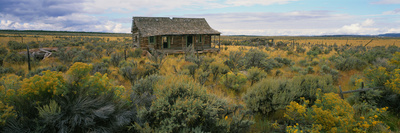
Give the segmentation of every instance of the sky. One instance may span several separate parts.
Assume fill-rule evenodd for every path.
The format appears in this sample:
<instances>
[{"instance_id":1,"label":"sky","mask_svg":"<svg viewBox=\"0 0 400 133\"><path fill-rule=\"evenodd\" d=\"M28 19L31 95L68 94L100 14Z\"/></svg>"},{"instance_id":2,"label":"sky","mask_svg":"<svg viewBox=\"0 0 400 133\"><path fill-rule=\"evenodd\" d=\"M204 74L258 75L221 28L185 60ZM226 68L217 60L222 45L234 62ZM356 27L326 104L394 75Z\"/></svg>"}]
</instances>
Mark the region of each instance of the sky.
<instances>
[{"instance_id":1,"label":"sky","mask_svg":"<svg viewBox=\"0 0 400 133\"><path fill-rule=\"evenodd\" d=\"M288 36L309 35L374 35L388 33L400 33L400 0L0 0L0 29L23 30L43 30L66 31L102 32L123 33L130 33L131 29L133 16L150 17L173 17L196 18L205 18L211 27L219 31L224 35L252 35L275 36L290 35Z\"/></svg>"}]
</instances>

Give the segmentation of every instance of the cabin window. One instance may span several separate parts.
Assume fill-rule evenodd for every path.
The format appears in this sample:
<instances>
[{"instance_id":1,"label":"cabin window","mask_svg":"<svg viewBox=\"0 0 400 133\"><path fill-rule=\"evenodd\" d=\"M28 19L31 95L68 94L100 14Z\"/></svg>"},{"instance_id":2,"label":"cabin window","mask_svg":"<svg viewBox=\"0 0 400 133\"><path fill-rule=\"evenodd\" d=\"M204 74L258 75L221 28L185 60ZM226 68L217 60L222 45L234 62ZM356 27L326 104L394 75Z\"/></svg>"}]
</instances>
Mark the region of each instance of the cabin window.
<instances>
[{"instance_id":1,"label":"cabin window","mask_svg":"<svg viewBox=\"0 0 400 133\"><path fill-rule=\"evenodd\" d=\"M202 41L202 35L197 35L198 41L200 44Z\"/></svg>"},{"instance_id":2,"label":"cabin window","mask_svg":"<svg viewBox=\"0 0 400 133\"><path fill-rule=\"evenodd\" d=\"M155 42L155 36L150 36L149 38L149 42L150 44L154 44Z\"/></svg>"},{"instance_id":3,"label":"cabin window","mask_svg":"<svg viewBox=\"0 0 400 133\"><path fill-rule=\"evenodd\" d=\"M134 41L137 42L138 42L138 36L136 34L134 37Z\"/></svg>"}]
</instances>

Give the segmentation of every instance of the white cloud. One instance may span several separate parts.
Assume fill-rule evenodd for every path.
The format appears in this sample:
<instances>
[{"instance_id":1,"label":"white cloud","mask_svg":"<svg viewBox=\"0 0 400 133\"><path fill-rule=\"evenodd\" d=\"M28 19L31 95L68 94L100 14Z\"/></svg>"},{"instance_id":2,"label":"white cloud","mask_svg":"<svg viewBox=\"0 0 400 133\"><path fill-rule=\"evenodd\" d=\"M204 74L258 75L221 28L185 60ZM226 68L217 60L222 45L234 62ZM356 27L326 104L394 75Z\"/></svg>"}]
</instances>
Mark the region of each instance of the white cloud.
<instances>
[{"instance_id":1,"label":"white cloud","mask_svg":"<svg viewBox=\"0 0 400 133\"><path fill-rule=\"evenodd\" d=\"M127 33L131 30L123 27L121 23L117 23L112 21L107 21L109 20L104 21L95 17L82 14L72 14L70 15L54 17L49 17L43 18L43 20L31 22L22 22L18 19L12 20L12 16L8 15L7 19L0 18L0 29L8 29L29 30L44 30L67 31L87 31L104 32Z\"/></svg>"},{"instance_id":2,"label":"white cloud","mask_svg":"<svg viewBox=\"0 0 400 133\"><path fill-rule=\"evenodd\" d=\"M378 1L372 3L374 4L400 4L400 1L398 0L380 0Z\"/></svg>"},{"instance_id":3,"label":"white cloud","mask_svg":"<svg viewBox=\"0 0 400 133\"><path fill-rule=\"evenodd\" d=\"M330 33L337 29L336 27L340 27L351 22L351 20L354 20L354 17L346 14L333 14L333 12L327 11L295 11L289 12L279 13L275 12L241 13L231 13L209 14L188 14L183 17L201 17L206 18L210 26L215 29L221 31L225 35L241 35L245 34L254 35L320 35L326 33ZM365 21L365 25L373 23L374 22L369 21Z\"/></svg>"},{"instance_id":4,"label":"white cloud","mask_svg":"<svg viewBox=\"0 0 400 133\"><path fill-rule=\"evenodd\" d=\"M245 6L260 5L264 5L281 4L286 4L293 1L298 1L296 0L227 0L226 3L226 4L236 6Z\"/></svg>"},{"instance_id":5,"label":"white cloud","mask_svg":"<svg viewBox=\"0 0 400 133\"><path fill-rule=\"evenodd\" d=\"M83 11L87 13L97 14L104 13L111 11L115 13L129 13L133 11L141 12L145 12L145 14L150 15L156 13L173 10L180 9L185 9L200 8L198 7L205 8L213 8L226 7L218 3L213 0L176 0L172 1L166 0L114 0L111 2L108 0L88 0L83 3Z\"/></svg>"},{"instance_id":6,"label":"white cloud","mask_svg":"<svg viewBox=\"0 0 400 133\"><path fill-rule=\"evenodd\" d=\"M118 13L129 13L133 11L138 12L145 12L146 15L151 15L157 13L168 11L177 10L184 10L203 9L201 10L208 9L219 8L239 6L267 5L280 4L287 4L294 1L299 1L297 0L226 0L222 1L212 0L176 0L172 1L166 0L114 0L111 2L108 0L88 0L83 3L83 11L87 13L96 14L106 13L110 11Z\"/></svg>"},{"instance_id":7,"label":"white cloud","mask_svg":"<svg viewBox=\"0 0 400 133\"><path fill-rule=\"evenodd\" d=\"M396 15L400 14L400 8L398 8L396 9L391 11L387 11L382 13L384 15Z\"/></svg>"},{"instance_id":8,"label":"white cloud","mask_svg":"<svg viewBox=\"0 0 400 133\"><path fill-rule=\"evenodd\" d=\"M353 34L358 35L362 34L366 35L365 34L369 35L373 34L377 34L377 31L381 30L378 28L372 27L374 24L375 23L374 20L370 19L368 19L360 23L356 23L348 25L345 25L341 28L336 31L337 34Z\"/></svg>"},{"instance_id":9,"label":"white cloud","mask_svg":"<svg viewBox=\"0 0 400 133\"><path fill-rule=\"evenodd\" d=\"M44 29L53 30L57 30L57 26L49 24L43 23L22 23L9 20L1 20L0 27L2 29L16 29L33 30L40 30Z\"/></svg>"}]
</instances>

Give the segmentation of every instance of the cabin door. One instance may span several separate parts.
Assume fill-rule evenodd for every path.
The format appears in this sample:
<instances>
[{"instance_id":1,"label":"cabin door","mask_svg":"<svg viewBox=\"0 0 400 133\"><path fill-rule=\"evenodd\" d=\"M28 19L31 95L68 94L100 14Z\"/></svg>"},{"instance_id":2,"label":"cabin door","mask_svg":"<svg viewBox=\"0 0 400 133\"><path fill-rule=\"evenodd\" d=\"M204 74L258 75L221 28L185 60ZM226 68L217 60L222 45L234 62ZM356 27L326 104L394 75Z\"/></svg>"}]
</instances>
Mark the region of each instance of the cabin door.
<instances>
[{"instance_id":1,"label":"cabin door","mask_svg":"<svg viewBox=\"0 0 400 133\"><path fill-rule=\"evenodd\" d=\"M193 36L187 36L187 47L193 44Z\"/></svg>"},{"instance_id":2,"label":"cabin door","mask_svg":"<svg viewBox=\"0 0 400 133\"><path fill-rule=\"evenodd\" d=\"M170 48L170 41L169 37L165 36L162 37L163 48Z\"/></svg>"}]
</instances>

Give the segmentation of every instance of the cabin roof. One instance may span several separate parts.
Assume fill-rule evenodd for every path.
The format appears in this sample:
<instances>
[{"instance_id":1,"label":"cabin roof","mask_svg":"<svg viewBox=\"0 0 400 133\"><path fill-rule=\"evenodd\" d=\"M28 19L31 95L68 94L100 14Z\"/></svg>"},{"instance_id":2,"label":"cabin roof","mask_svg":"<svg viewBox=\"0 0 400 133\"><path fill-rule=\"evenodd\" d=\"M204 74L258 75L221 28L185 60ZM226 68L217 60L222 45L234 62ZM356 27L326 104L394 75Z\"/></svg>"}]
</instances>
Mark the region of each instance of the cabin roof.
<instances>
[{"instance_id":1,"label":"cabin roof","mask_svg":"<svg viewBox=\"0 0 400 133\"><path fill-rule=\"evenodd\" d=\"M216 30L212 29L204 18L178 18L158 17L133 17L132 33L135 30L139 30L140 35L141 37L145 37L163 35L190 35L203 34L220 35L221 33Z\"/></svg>"}]
</instances>

